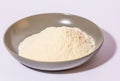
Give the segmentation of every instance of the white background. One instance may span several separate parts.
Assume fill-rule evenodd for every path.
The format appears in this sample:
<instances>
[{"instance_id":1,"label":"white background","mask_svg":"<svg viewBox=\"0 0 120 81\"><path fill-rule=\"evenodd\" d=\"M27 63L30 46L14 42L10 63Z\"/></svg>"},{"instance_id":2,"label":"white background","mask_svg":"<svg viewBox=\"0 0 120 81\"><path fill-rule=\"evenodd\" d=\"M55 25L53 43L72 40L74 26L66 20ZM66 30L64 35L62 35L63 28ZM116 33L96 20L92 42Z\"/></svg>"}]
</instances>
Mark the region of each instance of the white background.
<instances>
[{"instance_id":1,"label":"white background","mask_svg":"<svg viewBox=\"0 0 120 81\"><path fill-rule=\"evenodd\" d=\"M120 39L120 1L118 0L0 0L0 81L120 81ZM86 18L92 21L98 25L102 30L105 40L101 50L99 52L94 58L84 65L80 67L70 70L61 72L47 73L48 72L35 71L25 67L22 65L11 56L5 48L3 42L3 36L6 29L12 24L18 20L31 15L36 14L45 13L49 13L47 12L52 12L69 13L81 16Z\"/></svg>"}]
</instances>

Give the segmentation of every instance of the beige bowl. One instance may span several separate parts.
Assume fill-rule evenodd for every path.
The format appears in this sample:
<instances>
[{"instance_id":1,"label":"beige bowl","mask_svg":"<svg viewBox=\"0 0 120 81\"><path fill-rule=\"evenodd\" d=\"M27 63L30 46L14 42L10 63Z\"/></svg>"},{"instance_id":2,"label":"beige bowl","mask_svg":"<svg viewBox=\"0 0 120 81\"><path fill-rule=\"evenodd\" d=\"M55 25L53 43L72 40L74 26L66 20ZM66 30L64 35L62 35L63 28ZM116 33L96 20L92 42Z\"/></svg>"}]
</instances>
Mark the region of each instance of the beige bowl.
<instances>
[{"instance_id":1,"label":"beige bowl","mask_svg":"<svg viewBox=\"0 0 120 81\"><path fill-rule=\"evenodd\" d=\"M45 14L41 14L28 17L20 20L15 23L9 27L5 33L4 38L4 42L6 47L11 54L13 56L21 63L27 66L35 69L44 70L52 71L63 70L73 68L78 66L81 65L86 62L97 53L101 46L103 42L103 37L101 32L99 28L95 24L88 20L79 16L71 15L72 14L55 13L47 13ZM67 61L55 62L46 62L36 61L24 58L18 55L18 46L20 43L22 41L27 37L33 34L37 33L41 31L47 27L51 27L49 26L62 26L77 27L81 29L87 33L88 34L92 36L95 40L96 48L93 52L86 56L85 57L72 60Z\"/></svg>"}]
</instances>

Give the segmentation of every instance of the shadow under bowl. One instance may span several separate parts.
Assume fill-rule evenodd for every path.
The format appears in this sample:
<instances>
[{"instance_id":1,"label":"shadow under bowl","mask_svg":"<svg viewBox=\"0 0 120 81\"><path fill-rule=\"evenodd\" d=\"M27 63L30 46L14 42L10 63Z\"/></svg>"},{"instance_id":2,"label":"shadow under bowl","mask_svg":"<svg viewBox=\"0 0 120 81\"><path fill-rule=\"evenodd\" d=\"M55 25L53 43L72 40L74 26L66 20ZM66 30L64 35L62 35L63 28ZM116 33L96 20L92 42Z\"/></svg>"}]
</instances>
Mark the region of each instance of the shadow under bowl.
<instances>
[{"instance_id":1,"label":"shadow under bowl","mask_svg":"<svg viewBox=\"0 0 120 81\"><path fill-rule=\"evenodd\" d=\"M42 70L53 71L64 70L76 67L81 65L86 62L97 53L101 46L103 42L103 37L101 32L97 25L86 19L82 17L74 15L61 13L45 13L47 14L32 15L34 16L27 17L20 20L16 22L9 27L5 33L4 38L4 42L6 47L12 56L18 60L21 63L29 67L36 69ZM80 28L82 30L93 37L95 39L96 49L90 54L82 58L75 59L73 60L57 62L46 62L36 61L25 58L22 57L18 55L18 47L20 43L21 42L27 37L33 34L38 33L48 27L51 27L49 26L59 27L61 26L76 27Z\"/></svg>"}]
</instances>

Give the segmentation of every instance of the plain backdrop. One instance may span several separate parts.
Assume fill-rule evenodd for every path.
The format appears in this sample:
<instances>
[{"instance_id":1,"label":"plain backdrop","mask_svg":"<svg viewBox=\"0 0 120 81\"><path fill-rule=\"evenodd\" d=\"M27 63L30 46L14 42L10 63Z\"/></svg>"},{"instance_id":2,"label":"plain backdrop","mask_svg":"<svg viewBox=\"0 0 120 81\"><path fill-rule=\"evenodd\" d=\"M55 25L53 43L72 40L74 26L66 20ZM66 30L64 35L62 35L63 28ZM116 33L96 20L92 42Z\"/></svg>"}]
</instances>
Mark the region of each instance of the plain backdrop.
<instances>
[{"instance_id":1,"label":"plain backdrop","mask_svg":"<svg viewBox=\"0 0 120 81\"><path fill-rule=\"evenodd\" d=\"M120 81L120 31L120 0L0 0L0 81ZM65 71L59 72L48 72L36 71L28 68L24 66L14 59L8 52L4 46L3 39L4 33L7 28L12 24L17 21L25 17L30 16L35 14L46 13L54 13L52 12L63 13L70 13L72 14L81 16L86 18L92 21L98 25L101 29L105 38L104 43L101 49L97 55L87 63L77 68Z\"/></svg>"}]
</instances>

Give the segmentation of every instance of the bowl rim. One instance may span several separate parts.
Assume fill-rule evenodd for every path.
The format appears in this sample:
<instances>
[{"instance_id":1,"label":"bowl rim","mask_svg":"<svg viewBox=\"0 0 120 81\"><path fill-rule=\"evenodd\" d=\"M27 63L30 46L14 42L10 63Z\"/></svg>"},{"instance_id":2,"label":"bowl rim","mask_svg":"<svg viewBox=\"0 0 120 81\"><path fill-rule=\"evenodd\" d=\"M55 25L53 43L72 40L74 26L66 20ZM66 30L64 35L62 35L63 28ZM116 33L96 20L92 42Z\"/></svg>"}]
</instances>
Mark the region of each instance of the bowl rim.
<instances>
[{"instance_id":1,"label":"bowl rim","mask_svg":"<svg viewBox=\"0 0 120 81\"><path fill-rule=\"evenodd\" d=\"M14 54L23 59L27 59L26 60L40 63L58 63L67 62L74 61L86 58L87 57L88 57L93 54L94 57L95 53L94 55L93 53L100 48L102 47L100 46L102 46L104 41L104 37L101 30L100 31L100 27L90 20L84 17L77 15L69 13L40 13L42 14L37 14L24 17L12 23L5 31L3 35L3 40L5 48L7 48L8 51L12 51L13 53L12 53L8 52L13 55L14 52ZM79 57L74 59L59 61L40 61L27 58L23 57L18 54L18 51L17 54L15 53L17 52L15 52L8 47L5 41L5 38L7 33L10 28L12 28L12 26L22 20L32 17L42 15L51 15L49 14L55 15L54 14L59 15L63 15L67 16L65 15L70 16L74 16L85 20L86 21L87 21L95 25L96 25L96 27L100 33L101 35L101 41L98 47L96 48L90 53L82 57Z\"/></svg>"}]
</instances>

